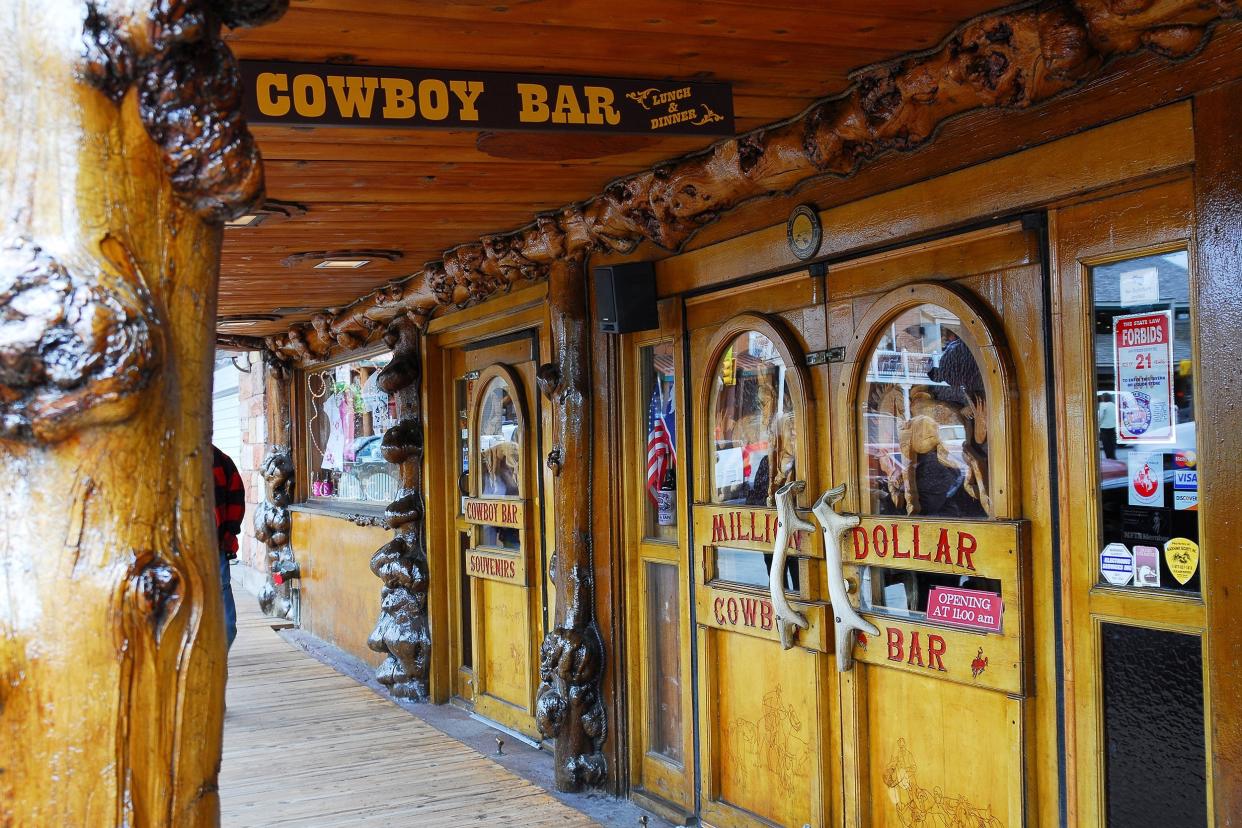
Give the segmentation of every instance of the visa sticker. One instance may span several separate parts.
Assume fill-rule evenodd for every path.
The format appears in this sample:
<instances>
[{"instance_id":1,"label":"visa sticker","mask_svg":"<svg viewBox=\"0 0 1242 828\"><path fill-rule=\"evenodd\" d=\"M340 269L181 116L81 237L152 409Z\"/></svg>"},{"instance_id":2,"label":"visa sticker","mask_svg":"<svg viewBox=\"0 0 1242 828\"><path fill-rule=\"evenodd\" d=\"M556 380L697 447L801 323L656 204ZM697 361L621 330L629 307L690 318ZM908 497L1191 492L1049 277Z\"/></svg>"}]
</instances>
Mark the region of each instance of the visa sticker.
<instances>
[{"instance_id":1,"label":"visa sticker","mask_svg":"<svg viewBox=\"0 0 1242 828\"><path fill-rule=\"evenodd\" d=\"M1178 491L1196 491L1198 487L1197 484L1197 470L1192 468L1178 468L1174 470L1174 489Z\"/></svg>"}]
</instances>

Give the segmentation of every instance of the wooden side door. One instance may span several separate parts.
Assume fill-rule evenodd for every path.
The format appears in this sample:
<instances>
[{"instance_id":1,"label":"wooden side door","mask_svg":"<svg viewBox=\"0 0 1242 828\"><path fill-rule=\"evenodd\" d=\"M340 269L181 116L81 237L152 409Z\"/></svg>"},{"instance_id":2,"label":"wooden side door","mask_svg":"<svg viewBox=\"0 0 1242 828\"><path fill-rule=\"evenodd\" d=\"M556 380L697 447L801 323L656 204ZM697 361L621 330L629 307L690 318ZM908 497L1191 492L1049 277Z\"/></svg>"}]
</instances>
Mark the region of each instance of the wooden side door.
<instances>
[{"instance_id":1,"label":"wooden side door","mask_svg":"<svg viewBox=\"0 0 1242 828\"><path fill-rule=\"evenodd\" d=\"M458 589L453 613L463 626L459 659L465 680L456 689L477 714L536 740L541 738L534 721L534 702L538 684L538 650L543 634L542 593L542 540L540 532L539 409L534 391L536 363L533 336L507 336L496 344L454 349L451 360L454 398L460 402L459 463L450 464L447 485L460 493L460 512L455 524Z\"/></svg>"},{"instance_id":2,"label":"wooden side door","mask_svg":"<svg viewBox=\"0 0 1242 828\"><path fill-rule=\"evenodd\" d=\"M677 822L686 822L695 812L694 697L693 693L687 503L687 474L684 357L680 301L673 299L661 303L659 329L627 336L623 361L626 460L623 465L625 569L628 627L632 631L627 653L630 735L631 798Z\"/></svg>"},{"instance_id":3,"label":"wooden side door","mask_svg":"<svg viewBox=\"0 0 1242 828\"><path fill-rule=\"evenodd\" d=\"M835 680L831 656L832 624L823 574L823 545L817 532L798 529L791 520L782 532L778 492L792 510L808 508L824 478L825 368L807 369L807 354L823 351L825 332L822 280L804 271L752 287L693 299L685 307L689 344L687 371L693 452L692 563L698 679L696 711L700 745L700 812L704 823L716 826L746 825L817 826L834 824L831 759L834 754ZM786 600L805 626L782 626L778 605Z\"/></svg>"},{"instance_id":4,"label":"wooden side door","mask_svg":"<svg viewBox=\"0 0 1242 828\"><path fill-rule=\"evenodd\" d=\"M1058 256L1060 380L1065 410L1061 456L1069 493L1062 510L1068 548L1066 641L1074 678L1067 702L1072 713L1069 750L1070 822L1080 826L1211 825L1228 814L1212 814L1211 746L1206 603L1212 599L1212 577L1199 546L1201 524L1214 516L1198 511L1199 475L1230 474L1230 458L1202 457L1196 438L1197 286L1192 250L1193 200L1190 180L1180 180L1062 208L1054 213ZM1238 336L1236 331L1211 331L1214 336Z\"/></svg>"},{"instance_id":5,"label":"wooden side door","mask_svg":"<svg viewBox=\"0 0 1242 828\"><path fill-rule=\"evenodd\" d=\"M828 553L827 579L845 577L858 628L841 626L850 613L836 610L839 651L845 824L861 826L972 825L1002 828L1035 822L1037 806L1034 780L1036 731L1056 729L1051 710L1041 720L1035 707L1031 550L1052 548L1039 233L1016 223L832 266L828 279L829 345L843 350L844 361L833 365L833 482L848 488L839 511L859 514L860 524L843 533L839 551ZM1050 568L1038 570L1047 590ZM1051 658L1040 667L1054 674Z\"/></svg>"}]
</instances>

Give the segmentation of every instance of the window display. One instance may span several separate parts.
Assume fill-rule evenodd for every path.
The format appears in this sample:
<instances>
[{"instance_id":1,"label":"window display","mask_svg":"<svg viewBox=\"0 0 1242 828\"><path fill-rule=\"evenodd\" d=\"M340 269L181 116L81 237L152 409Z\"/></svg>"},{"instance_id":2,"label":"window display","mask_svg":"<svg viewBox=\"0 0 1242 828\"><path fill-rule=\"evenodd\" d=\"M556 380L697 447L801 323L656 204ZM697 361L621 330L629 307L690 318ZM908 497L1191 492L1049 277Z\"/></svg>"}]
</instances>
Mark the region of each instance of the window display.
<instances>
[{"instance_id":1,"label":"window display","mask_svg":"<svg viewBox=\"0 0 1242 828\"><path fill-rule=\"evenodd\" d=\"M395 499L399 483L395 468L382 457L381 444L384 433L396 423L395 403L377 384L378 373L392 359L389 352L306 372L305 380L307 420L306 429L310 496L314 499L346 500L386 504Z\"/></svg>"},{"instance_id":2,"label":"window display","mask_svg":"<svg viewBox=\"0 0 1242 828\"><path fill-rule=\"evenodd\" d=\"M994 516L989 496L988 401L974 343L968 340L957 316L937 305L923 304L903 311L889 322L868 356L865 381L859 401L866 483L871 514L973 518Z\"/></svg>"},{"instance_id":3,"label":"window display","mask_svg":"<svg viewBox=\"0 0 1242 828\"><path fill-rule=\"evenodd\" d=\"M774 343L759 331L746 331L736 336L725 350L715 373L711 404L714 419L710 485L713 503L775 507L774 494L779 487L797 478L796 460L797 428L785 363Z\"/></svg>"}]
</instances>

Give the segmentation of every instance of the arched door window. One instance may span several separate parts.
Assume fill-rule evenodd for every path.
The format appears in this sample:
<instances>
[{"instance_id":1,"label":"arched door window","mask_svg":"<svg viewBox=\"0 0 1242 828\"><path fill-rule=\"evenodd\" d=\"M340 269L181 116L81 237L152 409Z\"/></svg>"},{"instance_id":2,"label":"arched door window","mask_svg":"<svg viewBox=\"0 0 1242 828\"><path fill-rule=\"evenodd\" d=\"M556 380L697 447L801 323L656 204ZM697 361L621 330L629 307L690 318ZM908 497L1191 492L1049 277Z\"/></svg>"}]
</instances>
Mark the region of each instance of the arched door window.
<instances>
[{"instance_id":1,"label":"arched door window","mask_svg":"<svg viewBox=\"0 0 1242 828\"><path fill-rule=\"evenodd\" d=\"M740 504L765 507L774 505L773 495L780 486L798 478L797 456L798 424L790 383L790 367L773 338L761 330L745 330L730 337L716 365L712 382L709 409L711 431L709 461L712 471L709 482L710 501L715 504Z\"/></svg>"},{"instance_id":2,"label":"arched door window","mask_svg":"<svg viewBox=\"0 0 1242 828\"><path fill-rule=\"evenodd\" d=\"M917 526L931 538L940 521L998 521L1013 518L1020 507L1009 478L1015 463L1016 440L1010 425L1013 421L1012 374L998 340L968 296L942 284L920 284L899 289L879 299L860 326L852 362L854 411L857 433L857 478L865 527L882 516L894 522L878 523L912 543ZM939 546L922 554L904 547L887 559L887 548L877 546L873 564L861 566L861 606L872 611L921 619L936 588L964 589L1001 595L1003 581L1012 582L1004 601L1013 601L1016 582L1011 556L960 572L938 562L949 559ZM883 531L871 538L880 544Z\"/></svg>"},{"instance_id":3,"label":"arched door window","mask_svg":"<svg viewBox=\"0 0 1242 828\"><path fill-rule=\"evenodd\" d=\"M523 443L526 438L524 418L512 375L503 366L491 366L479 376L481 391L476 398L472 431L471 492L474 498L487 500L508 499L520 500L524 495ZM479 546L512 550L520 549L519 529L515 527L483 524L480 528Z\"/></svg>"},{"instance_id":4,"label":"arched door window","mask_svg":"<svg viewBox=\"0 0 1242 828\"><path fill-rule=\"evenodd\" d=\"M858 401L866 493L863 509L871 514L969 518L995 517L991 491L989 424L990 401L977 344L957 314L935 303L922 303L902 309L890 317L880 330L863 364L865 372Z\"/></svg>"}]
</instances>

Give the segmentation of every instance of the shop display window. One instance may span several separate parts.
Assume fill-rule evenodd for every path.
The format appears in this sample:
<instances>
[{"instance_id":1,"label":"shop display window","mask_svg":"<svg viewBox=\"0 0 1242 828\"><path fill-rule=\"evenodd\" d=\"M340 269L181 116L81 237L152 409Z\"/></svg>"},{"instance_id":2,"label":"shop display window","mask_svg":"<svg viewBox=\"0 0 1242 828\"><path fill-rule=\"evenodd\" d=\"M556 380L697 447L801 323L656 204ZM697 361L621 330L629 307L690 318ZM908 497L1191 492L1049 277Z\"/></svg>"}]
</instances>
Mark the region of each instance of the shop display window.
<instances>
[{"instance_id":1,"label":"shop display window","mask_svg":"<svg viewBox=\"0 0 1242 828\"><path fill-rule=\"evenodd\" d=\"M362 502L385 505L395 499L399 485L397 470L382 457L381 448L382 435L396 423L395 401L378 386L377 378L380 371L391 359L391 352L384 352L305 372L305 439L310 496L313 500Z\"/></svg>"},{"instance_id":2,"label":"shop display window","mask_svg":"<svg viewBox=\"0 0 1242 828\"><path fill-rule=\"evenodd\" d=\"M712 421L709 486L712 503L719 504L773 507L775 492L784 484L796 479L797 427L787 374L789 369L775 344L763 332L745 331L734 337L725 350L715 371L710 406Z\"/></svg>"},{"instance_id":3,"label":"shop display window","mask_svg":"<svg viewBox=\"0 0 1242 828\"><path fill-rule=\"evenodd\" d=\"M1099 507L1099 583L1125 588L1199 592L1198 456L1196 435L1190 277L1185 249L1093 266L1095 404Z\"/></svg>"}]
</instances>

